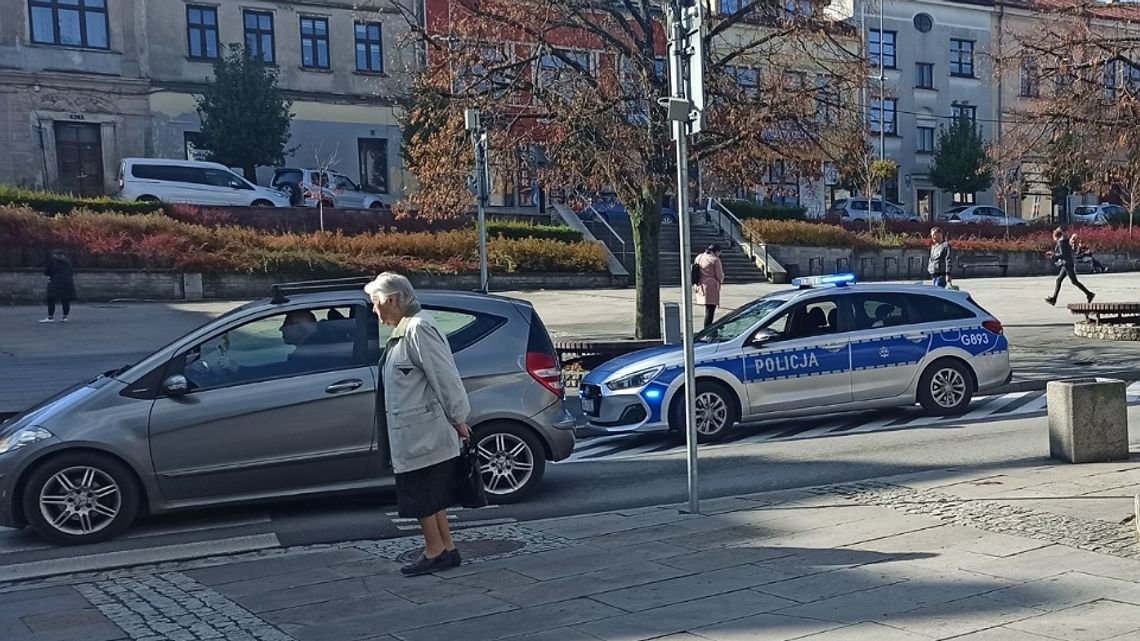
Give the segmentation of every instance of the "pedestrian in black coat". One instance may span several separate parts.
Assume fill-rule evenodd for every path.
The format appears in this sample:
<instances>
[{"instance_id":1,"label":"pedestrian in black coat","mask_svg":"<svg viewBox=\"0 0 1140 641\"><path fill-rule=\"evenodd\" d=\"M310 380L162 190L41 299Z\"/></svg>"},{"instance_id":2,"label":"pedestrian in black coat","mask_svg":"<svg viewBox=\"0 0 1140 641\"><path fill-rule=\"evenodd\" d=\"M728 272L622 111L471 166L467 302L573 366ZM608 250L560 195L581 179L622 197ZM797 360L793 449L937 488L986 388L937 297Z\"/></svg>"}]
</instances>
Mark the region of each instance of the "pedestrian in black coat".
<instances>
[{"instance_id":1,"label":"pedestrian in black coat","mask_svg":"<svg viewBox=\"0 0 1140 641\"><path fill-rule=\"evenodd\" d=\"M1073 250L1070 242L1062 228L1057 228L1053 233L1056 245L1053 251L1046 253L1047 257L1053 260L1055 264L1060 270L1056 280L1054 294L1044 300L1049 304L1055 305L1063 281L1067 278L1086 295L1087 302L1091 303L1096 295L1082 285L1077 278L1075 270L1075 259Z\"/></svg>"},{"instance_id":2,"label":"pedestrian in black coat","mask_svg":"<svg viewBox=\"0 0 1140 641\"><path fill-rule=\"evenodd\" d=\"M76 297L76 290L74 282L73 268L71 262L62 250L56 249L50 254L44 273L49 279L46 295L46 301L48 312L48 316L39 322L48 323L54 322L55 311L57 301L62 304L62 322L67 322L70 310L70 304Z\"/></svg>"}]
</instances>

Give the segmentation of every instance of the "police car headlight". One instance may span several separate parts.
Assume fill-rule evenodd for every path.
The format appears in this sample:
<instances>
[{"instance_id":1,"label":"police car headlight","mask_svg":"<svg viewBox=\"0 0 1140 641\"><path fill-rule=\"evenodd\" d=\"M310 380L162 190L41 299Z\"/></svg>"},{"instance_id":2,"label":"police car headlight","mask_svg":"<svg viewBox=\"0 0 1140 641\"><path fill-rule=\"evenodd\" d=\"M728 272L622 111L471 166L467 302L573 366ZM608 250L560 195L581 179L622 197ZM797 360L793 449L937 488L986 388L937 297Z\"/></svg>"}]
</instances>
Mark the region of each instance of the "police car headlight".
<instances>
[{"instance_id":1,"label":"police car headlight","mask_svg":"<svg viewBox=\"0 0 1140 641\"><path fill-rule=\"evenodd\" d=\"M662 365L657 367L645 370L606 383L607 387L613 391L617 391L642 388L648 384L659 374L664 370Z\"/></svg>"}]
</instances>

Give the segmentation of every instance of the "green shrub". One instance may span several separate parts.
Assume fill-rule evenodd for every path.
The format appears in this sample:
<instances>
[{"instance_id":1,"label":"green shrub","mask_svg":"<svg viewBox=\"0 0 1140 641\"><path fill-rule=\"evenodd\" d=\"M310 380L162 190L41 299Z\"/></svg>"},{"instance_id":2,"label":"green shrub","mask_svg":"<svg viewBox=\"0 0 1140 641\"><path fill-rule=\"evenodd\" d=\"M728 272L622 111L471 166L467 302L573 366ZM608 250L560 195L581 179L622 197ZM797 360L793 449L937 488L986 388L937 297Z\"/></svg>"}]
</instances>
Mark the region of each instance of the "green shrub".
<instances>
[{"instance_id":1,"label":"green shrub","mask_svg":"<svg viewBox=\"0 0 1140 641\"><path fill-rule=\"evenodd\" d=\"M68 214L77 208L97 212L113 212L127 214L135 214L154 213L162 211L164 206L157 202L128 202L113 200L107 197L95 198L83 198L47 192L27 190L0 184L0 205L24 205L40 213L57 215Z\"/></svg>"},{"instance_id":2,"label":"green shrub","mask_svg":"<svg viewBox=\"0 0 1140 641\"><path fill-rule=\"evenodd\" d=\"M806 210L801 207L788 206L769 203L757 203L747 200L727 200L721 204L742 221L753 219L788 221L796 221L803 220Z\"/></svg>"},{"instance_id":3,"label":"green shrub","mask_svg":"<svg viewBox=\"0 0 1140 641\"><path fill-rule=\"evenodd\" d=\"M487 237L496 237L510 239L518 239L533 238L554 240L562 242L577 242L582 241L583 237L581 233L567 226L538 225L524 222L504 221L487 221Z\"/></svg>"}]
</instances>

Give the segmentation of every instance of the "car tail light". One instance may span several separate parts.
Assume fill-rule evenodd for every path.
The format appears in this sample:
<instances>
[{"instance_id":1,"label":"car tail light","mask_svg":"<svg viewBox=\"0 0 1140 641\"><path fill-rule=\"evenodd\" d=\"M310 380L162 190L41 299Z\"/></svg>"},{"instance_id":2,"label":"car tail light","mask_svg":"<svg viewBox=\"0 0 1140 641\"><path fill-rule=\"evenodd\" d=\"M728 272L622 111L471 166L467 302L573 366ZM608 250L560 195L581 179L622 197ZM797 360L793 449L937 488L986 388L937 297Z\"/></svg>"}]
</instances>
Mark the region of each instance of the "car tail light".
<instances>
[{"instance_id":1,"label":"car tail light","mask_svg":"<svg viewBox=\"0 0 1140 641\"><path fill-rule=\"evenodd\" d=\"M527 352L526 365L528 373L538 382L561 399L563 395L562 373L556 354L541 352Z\"/></svg>"},{"instance_id":2,"label":"car tail light","mask_svg":"<svg viewBox=\"0 0 1140 641\"><path fill-rule=\"evenodd\" d=\"M982 327L991 332L995 334L1001 335L1004 331L1003 326L1001 322L995 319L996 320L987 320L982 323Z\"/></svg>"}]
</instances>

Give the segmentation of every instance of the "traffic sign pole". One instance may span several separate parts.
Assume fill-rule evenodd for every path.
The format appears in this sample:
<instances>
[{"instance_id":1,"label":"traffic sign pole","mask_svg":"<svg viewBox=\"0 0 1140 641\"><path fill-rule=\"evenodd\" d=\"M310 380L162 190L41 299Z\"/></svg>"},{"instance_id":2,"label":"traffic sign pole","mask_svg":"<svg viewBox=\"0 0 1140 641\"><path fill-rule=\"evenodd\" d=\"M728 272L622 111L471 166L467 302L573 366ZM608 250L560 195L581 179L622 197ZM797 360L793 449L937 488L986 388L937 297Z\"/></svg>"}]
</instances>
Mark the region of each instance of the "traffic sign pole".
<instances>
[{"instance_id":1,"label":"traffic sign pole","mask_svg":"<svg viewBox=\"0 0 1140 641\"><path fill-rule=\"evenodd\" d=\"M668 101L668 114L673 123L673 132L676 145L677 185L676 193L680 234L680 261L682 292L681 320L683 337L684 367L684 389L687 466L688 513L699 513L699 492L693 316L693 290L690 274L691 250L688 161L687 135L700 130L703 93L701 68L703 63L700 27L700 4L689 6L685 0L675 0L672 4L672 30L670 46L671 58L671 95Z\"/></svg>"}]
</instances>

